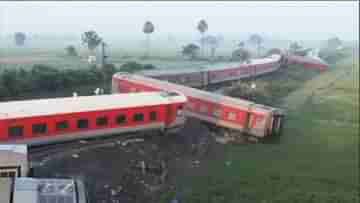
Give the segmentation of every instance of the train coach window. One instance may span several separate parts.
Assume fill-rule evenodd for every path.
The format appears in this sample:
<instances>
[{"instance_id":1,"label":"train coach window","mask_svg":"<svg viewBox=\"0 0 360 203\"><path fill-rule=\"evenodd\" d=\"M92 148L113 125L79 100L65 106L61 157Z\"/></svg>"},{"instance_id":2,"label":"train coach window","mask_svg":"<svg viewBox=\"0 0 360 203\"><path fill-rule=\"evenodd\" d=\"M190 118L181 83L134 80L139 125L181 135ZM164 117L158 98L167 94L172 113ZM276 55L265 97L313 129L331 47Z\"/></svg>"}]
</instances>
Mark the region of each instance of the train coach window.
<instances>
[{"instance_id":1,"label":"train coach window","mask_svg":"<svg viewBox=\"0 0 360 203\"><path fill-rule=\"evenodd\" d=\"M46 133L47 129L47 124L45 123L40 123L36 124L33 124L32 127L32 133L35 134L41 134Z\"/></svg>"},{"instance_id":2,"label":"train coach window","mask_svg":"<svg viewBox=\"0 0 360 203\"><path fill-rule=\"evenodd\" d=\"M151 121L155 121L156 119L156 113L157 112L153 111L149 113L149 120Z\"/></svg>"},{"instance_id":3,"label":"train coach window","mask_svg":"<svg viewBox=\"0 0 360 203\"><path fill-rule=\"evenodd\" d=\"M221 110L219 109L215 109L213 112L213 116L218 118L219 117L221 116Z\"/></svg>"},{"instance_id":4,"label":"train coach window","mask_svg":"<svg viewBox=\"0 0 360 203\"><path fill-rule=\"evenodd\" d=\"M8 129L8 133L9 137L19 137L23 136L23 126L12 126L14 127L9 127Z\"/></svg>"},{"instance_id":5,"label":"train coach window","mask_svg":"<svg viewBox=\"0 0 360 203\"><path fill-rule=\"evenodd\" d=\"M125 123L126 119L126 116L122 114L118 115L116 117L116 122L117 124L121 124Z\"/></svg>"},{"instance_id":6,"label":"train coach window","mask_svg":"<svg viewBox=\"0 0 360 203\"><path fill-rule=\"evenodd\" d=\"M80 119L78 120L77 121L77 128L81 129L88 128L88 120L86 119Z\"/></svg>"},{"instance_id":7,"label":"train coach window","mask_svg":"<svg viewBox=\"0 0 360 203\"><path fill-rule=\"evenodd\" d=\"M96 125L99 126L104 126L108 124L108 118L104 116L102 117L97 117L96 120Z\"/></svg>"},{"instance_id":8,"label":"train coach window","mask_svg":"<svg viewBox=\"0 0 360 203\"><path fill-rule=\"evenodd\" d=\"M191 110L194 108L194 104L191 102L187 102L185 106L186 109Z\"/></svg>"},{"instance_id":9,"label":"train coach window","mask_svg":"<svg viewBox=\"0 0 360 203\"><path fill-rule=\"evenodd\" d=\"M236 120L236 113L234 112L229 112L228 115L228 120Z\"/></svg>"},{"instance_id":10,"label":"train coach window","mask_svg":"<svg viewBox=\"0 0 360 203\"><path fill-rule=\"evenodd\" d=\"M206 105L200 105L200 109L199 109L201 113L207 113L208 109Z\"/></svg>"},{"instance_id":11,"label":"train coach window","mask_svg":"<svg viewBox=\"0 0 360 203\"><path fill-rule=\"evenodd\" d=\"M133 121L139 122L144 120L144 115L141 113L135 113L133 117Z\"/></svg>"},{"instance_id":12,"label":"train coach window","mask_svg":"<svg viewBox=\"0 0 360 203\"><path fill-rule=\"evenodd\" d=\"M66 121L60 121L56 123L56 130L64 130L68 128L68 122Z\"/></svg>"}]
</instances>

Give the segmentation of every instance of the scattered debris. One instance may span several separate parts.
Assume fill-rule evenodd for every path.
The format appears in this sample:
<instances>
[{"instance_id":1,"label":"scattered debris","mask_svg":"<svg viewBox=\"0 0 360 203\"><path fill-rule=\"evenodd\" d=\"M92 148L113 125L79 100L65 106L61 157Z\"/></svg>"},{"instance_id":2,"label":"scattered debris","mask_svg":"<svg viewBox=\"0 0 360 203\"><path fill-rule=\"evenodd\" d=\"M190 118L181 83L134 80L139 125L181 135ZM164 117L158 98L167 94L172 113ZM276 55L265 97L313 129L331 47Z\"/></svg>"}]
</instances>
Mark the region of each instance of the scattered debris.
<instances>
[{"instance_id":1,"label":"scattered debris","mask_svg":"<svg viewBox=\"0 0 360 203\"><path fill-rule=\"evenodd\" d=\"M68 156L62 156L55 159L50 159L45 166L35 166L42 169L36 171L35 176L54 176L56 170L56 175L60 177L72 175L84 174L87 180L86 185L90 192L89 197L93 202L119 203L122 202L132 203L139 202L159 202L159 198L162 193L169 190L176 178L193 172L195 168L199 167L203 160L209 157L206 153L212 141L208 128L198 121L194 121L189 124L190 128L185 128L179 132L178 136L168 136L164 137L143 135L150 138L143 139L140 135L135 138L130 139L125 137L119 138L110 143L102 144L94 148L90 147L83 151L67 151ZM77 142L79 146L83 147L83 144L91 144L89 140ZM74 161L70 161L75 157L79 157L81 152L81 159ZM118 147L104 147L112 144ZM195 151L192 155L191 147ZM195 134L200 136L191 136Z\"/></svg>"},{"instance_id":2,"label":"scattered debris","mask_svg":"<svg viewBox=\"0 0 360 203\"><path fill-rule=\"evenodd\" d=\"M141 161L141 167L143 175L147 174L146 173L146 166L144 161Z\"/></svg>"},{"instance_id":3,"label":"scattered debris","mask_svg":"<svg viewBox=\"0 0 360 203\"><path fill-rule=\"evenodd\" d=\"M226 161L225 164L227 167L231 166L232 162L230 161Z\"/></svg>"},{"instance_id":4,"label":"scattered debris","mask_svg":"<svg viewBox=\"0 0 360 203\"><path fill-rule=\"evenodd\" d=\"M79 155L77 154L73 154L72 157L75 158L79 158Z\"/></svg>"},{"instance_id":5,"label":"scattered debris","mask_svg":"<svg viewBox=\"0 0 360 203\"><path fill-rule=\"evenodd\" d=\"M126 146L130 143L143 142L144 142L144 139L138 138L134 138L136 139L132 139L126 140L120 144L122 144L122 146Z\"/></svg>"},{"instance_id":6,"label":"scattered debris","mask_svg":"<svg viewBox=\"0 0 360 203\"><path fill-rule=\"evenodd\" d=\"M194 160L196 161L192 161L192 167L199 167L200 163L200 161L198 160Z\"/></svg>"}]
</instances>

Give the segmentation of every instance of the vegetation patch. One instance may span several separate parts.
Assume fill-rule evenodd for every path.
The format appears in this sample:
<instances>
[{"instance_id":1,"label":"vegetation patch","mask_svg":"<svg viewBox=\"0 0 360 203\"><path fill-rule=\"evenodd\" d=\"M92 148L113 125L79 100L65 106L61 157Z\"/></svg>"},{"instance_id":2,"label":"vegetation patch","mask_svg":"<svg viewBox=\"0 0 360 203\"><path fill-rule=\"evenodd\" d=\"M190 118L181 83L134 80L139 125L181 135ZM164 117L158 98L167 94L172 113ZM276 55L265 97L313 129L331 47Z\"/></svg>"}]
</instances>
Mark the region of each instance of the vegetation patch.
<instances>
[{"instance_id":1,"label":"vegetation patch","mask_svg":"<svg viewBox=\"0 0 360 203\"><path fill-rule=\"evenodd\" d=\"M207 167L200 176L189 176L183 179L187 186L184 190L185 202L197 203L204 202L251 202L261 203L310 202L322 203L335 202L359 202L359 171L358 167L359 161L358 149L359 137L359 109L358 98L359 81L357 76L359 67L357 60L343 60L337 64L328 72L321 74L295 66L279 71L284 78L278 78L273 74L273 85L277 88L275 93L271 93L282 97L287 95L294 99L284 99L282 107L292 106L287 103L303 99L304 103L299 104L298 108L290 109L286 118L283 135L272 142L250 145L224 145L224 157L210 160ZM346 70L352 70L351 73L339 78ZM266 77L272 76L264 76L260 81L267 83ZM261 84L258 89L266 89Z\"/></svg>"},{"instance_id":2,"label":"vegetation patch","mask_svg":"<svg viewBox=\"0 0 360 203\"><path fill-rule=\"evenodd\" d=\"M1 68L0 75L0 100L7 100L7 98L16 98L22 95L33 94L39 94L39 92L62 91L69 88L75 89L80 86L93 85L99 86L100 83L105 83L100 87L107 89L110 81L113 74L120 71L125 72L134 72L142 70L148 70L156 68L153 65L149 64L142 65L135 62L124 63L119 69L114 64L106 64L103 68L99 68L94 65L88 66L87 68L77 69L60 69L53 66L42 64L36 64L30 68Z\"/></svg>"}]
</instances>

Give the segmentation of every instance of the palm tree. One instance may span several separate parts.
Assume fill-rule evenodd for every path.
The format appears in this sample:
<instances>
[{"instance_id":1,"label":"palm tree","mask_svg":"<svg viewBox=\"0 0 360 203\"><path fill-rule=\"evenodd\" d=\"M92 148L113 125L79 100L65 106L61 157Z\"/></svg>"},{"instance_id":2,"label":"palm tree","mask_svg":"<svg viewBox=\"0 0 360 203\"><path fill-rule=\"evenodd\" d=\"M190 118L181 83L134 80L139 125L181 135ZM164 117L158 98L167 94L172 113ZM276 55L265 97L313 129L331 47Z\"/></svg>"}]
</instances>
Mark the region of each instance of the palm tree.
<instances>
[{"instance_id":1,"label":"palm tree","mask_svg":"<svg viewBox=\"0 0 360 203\"><path fill-rule=\"evenodd\" d=\"M238 45L240 49L241 48L244 48L245 46L245 42L244 41L240 41Z\"/></svg>"},{"instance_id":2,"label":"palm tree","mask_svg":"<svg viewBox=\"0 0 360 203\"><path fill-rule=\"evenodd\" d=\"M261 45L263 41L263 40L261 36L257 34L254 34L250 36L249 41L252 44L256 46L257 51L257 55L259 58Z\"/></svg>"},{"instance_id":3,"label":"palm tree","mask_svg":"<svg viewBox=\"0 0 360 203\"><path fill-rule=\"evenodd\" d=\"M201 41L201 50L203 57L204 55L204 40L203 40L205 32L208 30L208 26L207 22L203 19L199 21L197 28L199 32L200 32L202 36Z\"/></svg>"},{"instance_id":4,"label":"palm tree","mask_svg":"<svg viewBox=\"0 0 360 203\"><path fill-rule=\"evenodd\" d=\"M147 50L145 56L148 57L149 57L150 43L150 34L154 32L154 26L152 22L148 21L146 21L143 27L143 31L147 36L147 48L146 48Z\"/></svg>"}]
</instances>

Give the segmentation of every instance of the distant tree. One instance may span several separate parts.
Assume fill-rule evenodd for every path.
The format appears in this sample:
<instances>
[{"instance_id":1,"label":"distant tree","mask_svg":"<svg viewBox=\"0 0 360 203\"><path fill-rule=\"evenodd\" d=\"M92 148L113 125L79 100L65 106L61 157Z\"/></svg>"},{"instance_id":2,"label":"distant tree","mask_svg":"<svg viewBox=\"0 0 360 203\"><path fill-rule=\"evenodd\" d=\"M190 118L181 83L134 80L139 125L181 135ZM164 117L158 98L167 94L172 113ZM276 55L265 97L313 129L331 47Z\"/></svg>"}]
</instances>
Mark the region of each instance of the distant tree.
<instances>
[{"instance_id":1,"label":"distant tree","mask_svg":"<svg viewBox=\"0 0 360 203\"><path fill-rule=\"evenodd\" d=\"M127 72L131 72L129 73L143 70L149 70L157 68L155 66L151 64L147 64L143 65L138 63L134 61L130 61L130 62L125 63L121 65L120 70L120 71Z\"/></svg>"},{"instance_id":2,"label":"distant tree","mask_svg":"<svg viewBox=\"0 0 360 203\"><path fill-rule=\"evenodd\" d=\"M183 46L182 53L183 56L187 56L192 60L196 58L197 58L200 47L196 45L192 43L191 43L185 46Z\"/></svg>"},{"instance_id":3,"label":"distant tree","mask_svg":"<svg viewBox=\"0 0 360 203\"><path fill-rule=\"evenodd\" d=\"M257 51L257 55L259 58L260 54L261 44L263 43L263 39L260 35L256 34L252 34L249 39L249 42L254 45L255 45Z\"/></svg>"},{"instance_id":4,"label":"distant tree","mask_svg":"<svg viewBox=\"0 0 360 203\"><path fill-rule=\"evenodd\" d=\"M290 53L295 54L298 50L302 49L302 48L301 44L300 46L298 42L293 42L291 43L290 44L289 49Z\"/></svg>"},{"instance_id":5,"label":"distant tree","mask_svg":"<svg viewBox=\"0 0 360 203\"><path fill-rule=\"evenodd\" d=\"M143 31L146 35L147 37L147 41L146 39L147 43L146 52L145 56L148 57L149 57L150 51L150 34L154 32L154 26L152 22L148 21L146 21L143 27Z\"/></svg>"},{"instance_id":6,"label":"distant tree","mask_svg":"<svg viewBox=\"0 0 360 203\"><path fill-rule=\"evenodd\" d=\"M152 64L145 64L144 66L143 64L143 69L146 70L151 70L157 68Z\"/></svg>"},{"instance_id":7,"label":"distant tree","mask_svg":"<svg viewBox=\"0 0 360 203\"><path fill-rule=\"evenodd\" d=\"M200 20L197 26L198 31L201 33L202 37L201 41L200 39L201 43L201 48L202 56L204 56L204 42L203 40L205 32L208 30L208 26L207 22L203 19L201 20Z\"/></svg>"},{"instance_id":8,"label":"distant tree","mask_svg":"<svg viewBox=\"0 0 360 203\"><path fill-rule=\"evenodd\" d=\"M16 32L14 36L15 40L15 44L18 46L23 46L25 43L26 37L25 33L21 32Z\"/></svg>"},{"instance_id":9,"label":"distant tree","mask_svg":"<svg viewBox=\"0 0 360 203\"><path fill-rule=\"evenodd\" d=\"M269 56L275 54L280 54L283 52L278 48L273 48L269 50L266 55Z\"/></svg>"},{"instance_id":10,"label":"distant tree","mask_svg":"<svg viewBox=\"0 0 360 203\"><path fill-rule=\"evenodd\" d=\"M2 72L1 77L1 82L2 82L1 86L3 86L7 91L10 95L14 95L15 96L19 95L20 92L19 85L20 78L18 76L18 71L15 69L6 69Z\"/></svg>"},{"instance_id":11,"label":"distant tree","mask_svg":"<svg viewBox=\"0 0 360 203\"><path fill-rule=\"evenodd\" d=\"M249 63L250 61L251 55L250 51L244 48L240 48L233 51L232 56L232 60L239 60L240 62L244 62Z\"/></svg>"},{"instance_id":12,"label":"distant tree","mask_svg":"<svg viewBox=\"0 0 360 203\"><path fill-rule=\"evenodd\" d=\"M244 48L245 46L245 42L244 41L240 41L238 45L239 48Z\"/></svg>"},{"instance_id":13,"label":"distant tree","mask_svg":"<svg viewBox=\"0 0 360 203\"><path fill-rule=\"evenodd\" d=\"M102 69L103 78L104 86L106 87L109 81L111 81L111 79L114 73L117 72L116 66L114 64L108 63L106 65L105 63Z\"/></svg>"},{"instance_id":14,"label":"distant tree","mask_svg":"<svg viewBox=\"0 0 360 203\"><path fill-rule=\"evenodd\" d=\"M208 45L210 48L211 54L211 58L214 58L215 56L216 49L218 48L222 39L221 37L217 37L210 35L203 38L204 44Z\"/></svg>"},{"instance_id":15,"label":"distant tree","mask_svg":"<svg viewBox=\"0 0 360 203\"><path fill-rule=\"evenodd\" d=\"M70 45L65 48L66 51L68 56L78 56L78 54L75 47L72 45Z\"/></svg>"},{"instance_id":16,"label":"distant tree","mask_svg":"<svg viewBox=\"0 0 360 203\"><path fill-rule=\"evenodd\" d=\"M89 50L89 51L93 52L98 46L102 41L102 40L96 32L92 30L89 31L85 32L84 32L81 38L84 45L86 45Z\"/></svg>"},{"instance_id":17,"label":"distant tree","mask_svg":"<svg viewBox=\"0 0 360 203\"><path fill-rule=\"evenodd\" d=\"M333 49L332 50L336 49L342 45L342 41L337 37L332 37L334 38L331 38L326 41L327 45L328 50L329 49Z\"/></svg>"}]
</instances>

